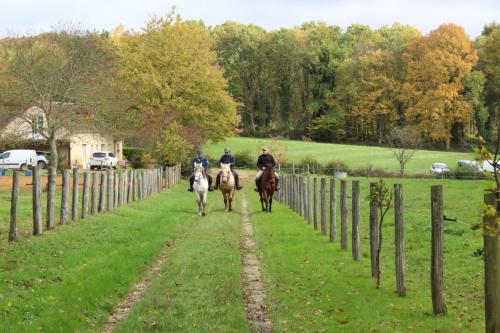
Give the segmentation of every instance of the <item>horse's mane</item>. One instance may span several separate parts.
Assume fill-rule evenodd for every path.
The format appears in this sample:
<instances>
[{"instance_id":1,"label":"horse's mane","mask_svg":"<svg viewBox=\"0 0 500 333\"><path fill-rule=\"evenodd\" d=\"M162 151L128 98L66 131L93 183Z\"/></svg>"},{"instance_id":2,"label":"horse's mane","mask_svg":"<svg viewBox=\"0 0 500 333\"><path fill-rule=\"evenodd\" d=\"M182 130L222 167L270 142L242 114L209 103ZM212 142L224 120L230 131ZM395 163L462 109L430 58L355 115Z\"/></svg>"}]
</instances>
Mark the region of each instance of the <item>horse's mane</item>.
<instances>
[{"instance_id":1,"label":"horse's mane","mask_svg":"<svg viewBox=\"0 0 500 333\"><path fill-rule=\"evenodd\" d=\"M262 175L263 183L267 183L268 182L273 183L275 182L274 171L274 167L268 164L267 164L264 170Z\"/></svg>"},{"instance_id":2,"label":"horse's mane","mask_svg":"<svg viewBox=\"0 0 500 333\"><path fill-rule=\"evenodd\" d=\"M203 179L206 179L207 177L206 171L205 170L202 165L197 165L194 170L194 172L199 171L201 171Z\"/></svg>"}]
</instances>

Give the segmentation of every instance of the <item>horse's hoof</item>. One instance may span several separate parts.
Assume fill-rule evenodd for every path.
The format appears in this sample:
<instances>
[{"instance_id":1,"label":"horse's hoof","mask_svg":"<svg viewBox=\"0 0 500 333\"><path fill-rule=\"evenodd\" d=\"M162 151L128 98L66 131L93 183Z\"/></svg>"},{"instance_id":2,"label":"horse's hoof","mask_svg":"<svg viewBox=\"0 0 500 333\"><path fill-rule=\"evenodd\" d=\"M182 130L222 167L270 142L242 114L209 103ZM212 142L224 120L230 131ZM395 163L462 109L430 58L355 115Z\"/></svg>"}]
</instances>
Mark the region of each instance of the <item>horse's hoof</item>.
<instances>
[{"instance_id":1,"label":"horse's hoof","mask_svg":"<svg viewBox=\"0 0 500 333\"><path fill-rule=\"evenodd\" d=\"M202 216L206 216L206 213L202 213Z\"/></svg>"}]
</instances>

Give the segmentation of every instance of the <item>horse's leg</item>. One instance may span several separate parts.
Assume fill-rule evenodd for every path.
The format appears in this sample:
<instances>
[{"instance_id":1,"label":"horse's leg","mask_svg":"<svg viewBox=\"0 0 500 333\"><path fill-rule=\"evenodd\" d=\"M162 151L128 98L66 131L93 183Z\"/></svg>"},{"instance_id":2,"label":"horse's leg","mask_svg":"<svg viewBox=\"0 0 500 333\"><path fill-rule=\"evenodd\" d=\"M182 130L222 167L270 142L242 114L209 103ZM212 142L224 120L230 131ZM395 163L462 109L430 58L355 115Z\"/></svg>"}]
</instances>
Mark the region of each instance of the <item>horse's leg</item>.
<instances>
[{"instance_id":1,"label":"horse's leg","mask_svg":"<svg viewBox=\"0 0 500 333\"><path fill-rule=\"evenodd\" d=\"M228 198L229 206L228 211L232 211L232 201L234 193L235 192L231 192L228 194L229 200Z\"/></svg>"},{"instance_id":2,"label":"horse's leg","mask_svg":"<svg viewBox=\"0 0 500 333\"><path fill-rule=\"evenodd\" d=\"M200 195L197 191L196 194L196 195L198 207L198 215L202 216L201 215L201 200Z\"/></svg>"},{"instance_id":3,"label":"horse's leg","mask_svg":"<svg viewBox=\"0 0 500 333\"><path fill-rule=\"evenodd\" d=\"M269 201L267 192L266 192L264 197L266 201L266 213L269 213Z\"/></svg>"},{"instance_id":4,"label":"horse's leg","mask_svg":"<svg viewBox=\"0 0 500 333\"><path fill-rule=\"evenodd\" d=\"M206 215L205 210L206 204L207 194L205 191L202 195L201 202L201 215L204 216Z\"/></svg>"},{"instance_id":5,"label":"horse's leg","mask_svg":"<svg viewBox=\"0 0 500 333\"><path fill-rule=\"evenodd\" d=\"M260 200L262 211L265 211L264 202L263 193L264 192L260 191L259 190Z\"/></svg>"}]
</instances>

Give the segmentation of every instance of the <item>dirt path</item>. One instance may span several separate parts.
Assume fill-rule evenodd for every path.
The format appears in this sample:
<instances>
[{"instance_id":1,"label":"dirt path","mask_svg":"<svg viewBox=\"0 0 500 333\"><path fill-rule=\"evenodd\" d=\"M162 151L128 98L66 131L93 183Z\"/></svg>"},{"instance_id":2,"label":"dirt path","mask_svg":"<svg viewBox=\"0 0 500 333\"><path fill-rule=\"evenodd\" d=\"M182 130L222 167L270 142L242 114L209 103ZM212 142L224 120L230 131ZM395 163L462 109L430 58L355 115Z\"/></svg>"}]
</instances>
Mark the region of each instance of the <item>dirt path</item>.
<instances>
[{"instance_id":1,"label":"dirt path","mask_svg":"<svg viewBox=\"0 0 500 333\"><path fill-rule=\"evenodd\" d=\"M247 314L247 318L254 332L262 333L273 332L272 324L267 313L267 310L264 304L264 299L266 294L261 275L261 271L259 259L256 253L255 242L253 238L253 229L248 214L248 205L245 191L241 191L241 205L242 233L240 249L242 261L242 290L244 303Z\"/></svg>"},{"instance_id":2,"label":"dirt path","mask_svg":"<svg viewBox=\"0 0 500 333\"><path fill-rule=\"evenodd\" d=\"M161 267L165 264L169 253L175 248L176 241L175 239L168 242L161 252L157 259L146 274L146 276L138 283L134 287L132 291L128 293L124 299L119 303L114 311L109 317L107 322L101 330L101 333L111 333L115 328L127 315L130 311L138 302L142 300L147 289L155 277L159 275Z\"/></svg>"}]
</instances>

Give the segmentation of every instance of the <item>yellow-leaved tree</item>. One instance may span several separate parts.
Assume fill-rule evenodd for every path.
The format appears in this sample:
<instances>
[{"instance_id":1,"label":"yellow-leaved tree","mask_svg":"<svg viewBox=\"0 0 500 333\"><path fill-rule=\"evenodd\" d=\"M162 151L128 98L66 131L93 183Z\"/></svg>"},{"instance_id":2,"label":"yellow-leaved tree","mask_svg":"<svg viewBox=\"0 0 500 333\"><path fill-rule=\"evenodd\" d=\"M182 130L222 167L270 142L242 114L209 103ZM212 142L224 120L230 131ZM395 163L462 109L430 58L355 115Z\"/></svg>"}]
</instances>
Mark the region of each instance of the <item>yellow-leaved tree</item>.
<instances>
[{"instance_id":1,"label":"yellow-leaved tree","mask_svg":"<svg viewBox=\"0 0 500 333\"><path fill-rule=\"evenodd\" d=\"M407 77L403 86L401 98L407 106L405 114L407 120L416 124L420 131L434 141L445 141L446 149L450 148L453 127L467 122L473 115L473 107L463 94L465 81L470 74L477 61L477 55L472 42L465 33L463 28L454 24L443 24L424 37L415 37L404 56L407 64Z\"/></svg>"},{"instance_id":2,"label":"yellow-leaved tree","mask_svg":"<svg viewBox=\"0 0 500 333\"><path fill-rule=\"evenodd\" d=\"M121 29L116 30L112 38L117 45L120 62L120 74L127 94L133 97L136 116L134 125L139 129L137 141L147 147L154 147L161 162L170 163L181 161L184 151L177 156L161 151L161 146L165 149L192 149L208 140L216 142L233 133L240 122L235 109L237 104L226 90L227 83L220 68L216 62L216 55L212 48L214 42L207 29L202 23L193 21L184 21L179 17L171 13L163 17L152 18L140 32L130 31L126 32ZM173 140L169 142L169 133L185 140ZM182 147L171 147L172 142L182 142Z\"/></svg>"}]
</instances>

